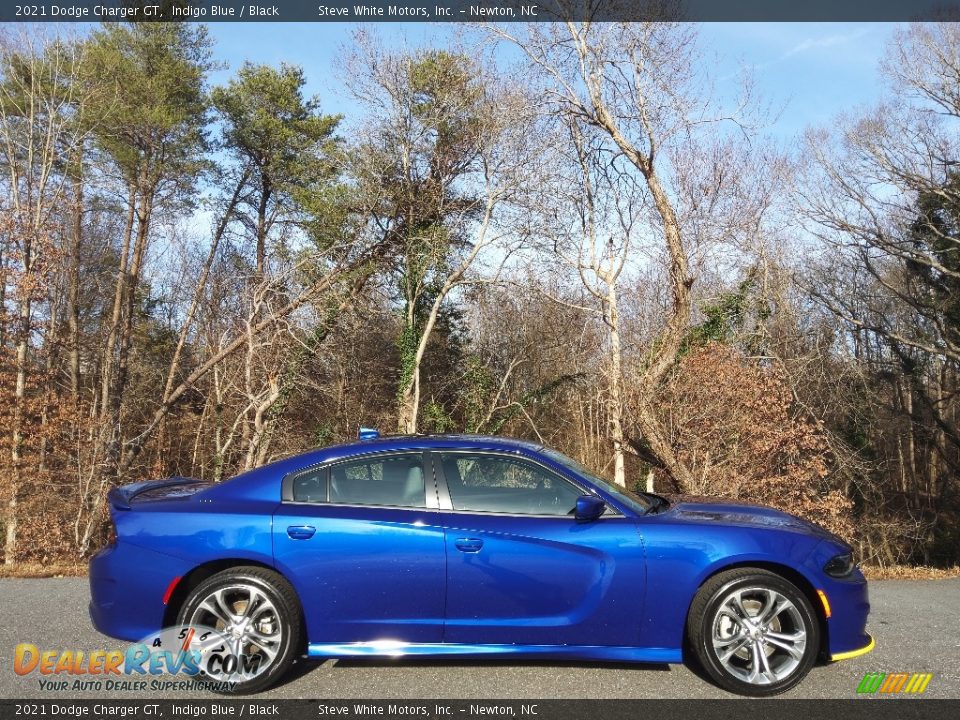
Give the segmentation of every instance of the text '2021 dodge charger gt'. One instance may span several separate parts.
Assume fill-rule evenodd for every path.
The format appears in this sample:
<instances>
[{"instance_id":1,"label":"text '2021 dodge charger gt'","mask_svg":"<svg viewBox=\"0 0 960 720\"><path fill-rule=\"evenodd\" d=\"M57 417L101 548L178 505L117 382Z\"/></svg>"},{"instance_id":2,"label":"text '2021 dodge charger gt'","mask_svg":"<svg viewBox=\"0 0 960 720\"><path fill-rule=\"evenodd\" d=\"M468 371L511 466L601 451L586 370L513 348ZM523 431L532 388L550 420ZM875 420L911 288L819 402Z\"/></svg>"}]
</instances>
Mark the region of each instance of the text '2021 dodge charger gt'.
<instances>
[{"instance_id":1,"label":"text '2021 dodge charger gt'","mask_svg":"<svg viewBox=\"0 0 960 720\"><path fill-rule=\"evenodd\" d=\"M179 477L116 488L109 495L115 539L90 561L91 617L99 631L132 642L172 627L200 628L185 639L183 650L228 652L234 659L206 665L205 677L227 681L234 692L255 692L275 683L298 657L391 656L439 656L541 658L664 663L696 662L720 687L745 695L773 695L795 686L819 658L837 660L865 653L874 645L865 628L869 607L866 582L843 541L815 525L776 510L729 501L626 494L557 452L522 440L474 436L379 436L373 431L357 442L318 450L267 465L216 485Z\"/></svg>"}]
</instances>

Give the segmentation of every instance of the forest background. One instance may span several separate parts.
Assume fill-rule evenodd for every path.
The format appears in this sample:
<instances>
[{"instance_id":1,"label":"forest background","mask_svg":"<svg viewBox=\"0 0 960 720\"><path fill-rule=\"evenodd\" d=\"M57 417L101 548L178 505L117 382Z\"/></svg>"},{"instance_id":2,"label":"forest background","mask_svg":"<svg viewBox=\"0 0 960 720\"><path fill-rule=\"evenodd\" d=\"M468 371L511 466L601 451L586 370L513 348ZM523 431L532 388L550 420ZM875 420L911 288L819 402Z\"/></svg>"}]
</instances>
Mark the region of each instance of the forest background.
<instances>
[{"instance_id":1,"label":"forest background","mask_svg":"<svg viewBox=\"0 0 960 720\"><path fill-rule=\"evenodd\" d=\"M666 23L470 26L406 40L363 27L345 38L329 74L343 95L333 103L313 94L292 46L288 62L224 61L208 28L196 23L143 23L88 27L12 26L0 28L0 519L4 562L10 567L82 563L105 539L105 493L113 485L176 474L217 481L292 453L354 437L360 425L396 432L505 434L542 441L631 490L744 498L798 513L846 537L866 565L951 567L960 560L960 378L960 28L950 24L903 25L887 33L872 76L870 99L827 119L814 102L790 107L755 80L762 68L718 63L701 27ZM828 55L849 42L877 42L859 31L788 48L779 61L812 49Z\"/></svg>"}]
</instances>

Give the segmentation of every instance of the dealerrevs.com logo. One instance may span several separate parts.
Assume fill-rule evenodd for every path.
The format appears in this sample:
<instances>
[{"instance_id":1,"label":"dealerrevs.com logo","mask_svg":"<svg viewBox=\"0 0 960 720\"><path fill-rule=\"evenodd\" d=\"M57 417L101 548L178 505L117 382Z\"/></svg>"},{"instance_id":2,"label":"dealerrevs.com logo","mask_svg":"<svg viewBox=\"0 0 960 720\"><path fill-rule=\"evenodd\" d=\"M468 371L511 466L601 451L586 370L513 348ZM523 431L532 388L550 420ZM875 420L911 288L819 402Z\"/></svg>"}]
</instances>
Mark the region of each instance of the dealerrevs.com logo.
<instances>
[{"instance_id":1,"label":"dealerrevs.com logo","mask_svg":"<svg viewBox=\"0 0 960 720\"><path fill-rule=\"evenodd\" d=\"M201 688L227 693L239 682L250 680L261 673L259 656L248 656L227 636L217 629L199 626L176 626L164 630L122 650L99 650L41 649L33 643L20 643L14 649L14 672L20 676L35 676L42 691L94 691L193 690Z\"/></svg>"},{"instance_id":2,"label":"dealerrevs.com logo","mask_svg":"<svg viewBox=\"0 0 960 720\"><path fill-rule=\"evenodd\" d=\"M908 694L920 694L924 693L933 676L929 673L866 673L857 688L857 694L878 694L885 695Z\"/></svg>"}]
</instances>

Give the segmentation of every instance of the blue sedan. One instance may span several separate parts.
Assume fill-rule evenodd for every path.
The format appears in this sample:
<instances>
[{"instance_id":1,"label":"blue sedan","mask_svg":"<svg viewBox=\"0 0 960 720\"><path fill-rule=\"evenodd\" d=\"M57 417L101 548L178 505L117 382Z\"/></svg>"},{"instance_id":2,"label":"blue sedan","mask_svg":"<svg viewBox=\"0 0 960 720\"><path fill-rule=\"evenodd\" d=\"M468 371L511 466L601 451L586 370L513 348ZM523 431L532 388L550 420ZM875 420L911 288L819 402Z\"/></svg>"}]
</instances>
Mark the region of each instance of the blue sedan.
<instances>
[{"instance_id":1,"label":"blue sedan","mask_svg":"<svg viewBox=\"0 0 960 720\"><path fill-rule=\"evenodd\" d=\"M209 629L188 636L204 654L229 649L234 659L206 664L204 674L238 692L256 692L276 683L298 657L391 656L501 657L696 664L719 686L738 694L758 696L780 694L800 682L818 660L840 660L869 652L874 642L865 630L869 607L866 583L846 543L816 525L776 510L734 501L625 493L560 453L537 444L507 438L451 435L383 437L364 431L357 442L316 450L250 471L218 485L179 477L121 487L110 491L112 541L90 561L91 618L101 633L133 642L172 628Z\"/></svg>"}]
</instances>

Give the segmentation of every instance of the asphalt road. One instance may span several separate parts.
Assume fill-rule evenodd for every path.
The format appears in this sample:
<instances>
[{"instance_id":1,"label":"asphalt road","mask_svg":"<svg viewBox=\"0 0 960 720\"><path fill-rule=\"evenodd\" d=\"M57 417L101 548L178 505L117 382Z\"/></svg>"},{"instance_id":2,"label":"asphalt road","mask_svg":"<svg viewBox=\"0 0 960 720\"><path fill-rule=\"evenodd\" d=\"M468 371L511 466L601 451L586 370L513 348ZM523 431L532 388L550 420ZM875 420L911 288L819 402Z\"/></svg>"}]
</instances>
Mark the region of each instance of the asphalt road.
<instances>
[{"instance_id":1,"label":"asphalt road","mask_svg":"<svg viewBox=\"0 0 960 720\"><path fill-rule=\"evenodd\" d=\"M714 698L734 697L708 684L683 666L649 666L601 663L418 661L403 660L300 662L285 683L257 697L264 699L289 698L525 699L580 698ZM864 672L931 672L934 676L925 693L926 697L960 698L960 579L928 581L877 581L870 584L872 612L869 628L878 645L871 655L815 668L804 682L783 697L851 699ZM36 673L21 678L12 671L15 644L29 641L42 649L119 650L125 645L95 632L87 617L88 590L86 578L28 580L0 579L0 698L44 698L51 700L85 697L150 697L149 693L63 693L40 689ZM185 699L192 694L179 692L170 699ZM205 693L195 693L194 697L211 698Z\"/></svg>"}]
</instances>

